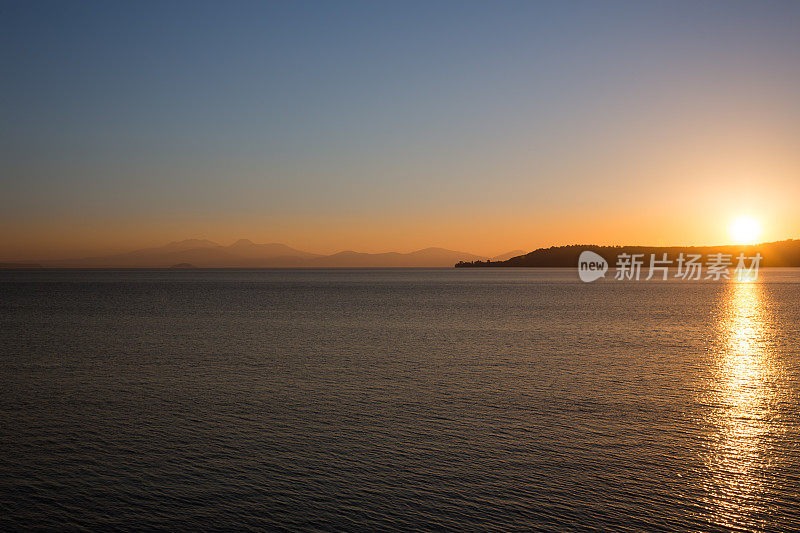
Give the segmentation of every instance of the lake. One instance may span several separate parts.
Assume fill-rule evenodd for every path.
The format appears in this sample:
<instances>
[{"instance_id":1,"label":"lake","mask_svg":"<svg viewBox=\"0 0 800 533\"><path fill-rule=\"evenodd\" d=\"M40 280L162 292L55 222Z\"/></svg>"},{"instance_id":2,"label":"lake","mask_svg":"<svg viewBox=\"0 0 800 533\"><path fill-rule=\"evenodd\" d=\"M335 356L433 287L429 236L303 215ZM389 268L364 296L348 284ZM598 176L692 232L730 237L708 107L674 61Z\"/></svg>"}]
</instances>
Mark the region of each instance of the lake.
<instances>
[{"instance_id":1,"label":"lake","mask_svg":"<svg viewBox=\"0 0 800 533\"><path fill-rule=\"evenodd\" d=\"M311 530L787 530L800 526L800 269L762 269L758 283L675 281L581 283L574 269L307 270L46 270L0 271L0 450L0 528L228 530L249 528Z\"/></svg>"}]
</instances>

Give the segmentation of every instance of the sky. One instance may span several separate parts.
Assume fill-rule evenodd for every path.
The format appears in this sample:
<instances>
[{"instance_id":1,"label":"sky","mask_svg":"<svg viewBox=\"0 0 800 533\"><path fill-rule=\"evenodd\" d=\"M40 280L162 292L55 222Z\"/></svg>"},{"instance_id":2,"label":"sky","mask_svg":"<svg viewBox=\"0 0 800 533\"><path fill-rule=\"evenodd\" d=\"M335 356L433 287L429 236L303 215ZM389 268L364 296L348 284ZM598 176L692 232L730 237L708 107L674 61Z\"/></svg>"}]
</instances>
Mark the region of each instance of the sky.
<instances>
[{"instance_id":1,"label":"sky","mask_svg":"<svg viewBox=\"0 0 800 533\"><path fill-rule=\"evenodd\" d=\"M48 259L130 250L188 238L206 238L226 245L240 238L279 243L314 252L412 250L434 245L486 255L563 244L726 244L729 221L746 214L762 225L761 242L800 237L800 12L800 2L466 2L222 2L0 1L0 259Z\"/></svg>"}]
</instances>

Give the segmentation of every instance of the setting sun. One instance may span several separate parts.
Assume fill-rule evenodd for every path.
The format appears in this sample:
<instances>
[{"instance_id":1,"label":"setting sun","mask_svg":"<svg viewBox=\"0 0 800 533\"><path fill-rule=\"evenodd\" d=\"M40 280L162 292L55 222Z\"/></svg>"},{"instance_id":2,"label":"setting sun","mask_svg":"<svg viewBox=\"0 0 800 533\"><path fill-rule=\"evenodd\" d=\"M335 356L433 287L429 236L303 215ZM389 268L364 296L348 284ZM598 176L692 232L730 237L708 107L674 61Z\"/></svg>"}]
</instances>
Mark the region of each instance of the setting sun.
<instances>
[{"instance_id":1,"label":"setting sun","mask_svg":"<svg viewBox=\"0 0 800 533\"><path fill-rule=\"evenodd\" d=\"M733 220L729 227L729 234L732 240L737 244L755 244L761 233L761 226L758 220L748 216L743 216Z\"/></svg>"}]
</instances>

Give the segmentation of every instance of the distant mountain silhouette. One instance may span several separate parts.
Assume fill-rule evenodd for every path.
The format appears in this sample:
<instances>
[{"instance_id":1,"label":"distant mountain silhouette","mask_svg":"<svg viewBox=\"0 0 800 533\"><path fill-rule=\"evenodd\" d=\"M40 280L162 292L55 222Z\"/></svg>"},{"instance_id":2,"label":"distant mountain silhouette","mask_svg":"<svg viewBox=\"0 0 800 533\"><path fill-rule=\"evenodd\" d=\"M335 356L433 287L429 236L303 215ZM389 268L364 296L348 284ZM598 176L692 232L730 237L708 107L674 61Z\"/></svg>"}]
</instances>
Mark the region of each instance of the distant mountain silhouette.
<instances>
[{"instance_id":1,"label":"distant mountain silhouette","mask_svg":"<svg viewBox=\"0 0 800 533\"><path fill-rule=\"evenodd\" d=\"M645 260L649 260L649 254L654 253L660 258L664 252L673 260L681 253L706 255L716 253L737 254L743 251L748 257L760 252L763 257L761 267L800 267L800 240L788 240L749 246L724 246L680 247L569 245L538 249L526 254L516 250L490 258L465 252L433 247L406 253L393 252L371 253L344 251L328 255L310 253L279 243L258 244L243 238L226 247L209 240L190 239L169 243L160 247L147 248L119 254L78 259L6 262L0 264L0 268L269 268L341 268L386 267L451 267L464 268L487 267L575 267L582 250L590 250L604 257L613 269L619 253L644 254Z\"/></svg>"},{"instance_id":2,"label":"distant mountain silhouette","mask_svg":"<svg viewBox=\"0 0 800 533\"><path fill-rule=\"evenodd\" d=\"M175 251L182 251L200 248L211 248L220 246L219 244L212 241L201 239L188 239L184 240L171 242L164 246L157 249Z\"/></svg>"},{"instance_id":3,"label":"distant mountain silhouette","mask_svg":"<svg viewBox=\"0 0 800 533\"><path fill-rule=\"evenodd\" d=\"M674 261L680 253L704 255L719 253L737 255L742 252L747 256L753 256L759 252L763 257L760 266L767 267L800 267L800 240L787 240L748 246L737 245L723 246L683 247L614 246L576 245L541 248L524 255L520 255L503 261L463 261L455 264L455 268L482 267L568 267L573 268L577 266L580 253L585 250L590 250L605 258L612 269L616 263L616 259L619 254L644 254L645 261L649 261L650 254L655 254L658 259L665 253Z\"/></svg>"},{"instance_id":4,"label":"distant mountain silhouette","mask_svg":"<svg viewBox=\"0 0 800 533\"><path fill-rule=\"evenodd\" d=\"M419 251L407 253L390 252L373 254L350 251L344 251L328 256L320 257L308 262L308 266L333 267L435 267L452 266L453 259L473 261L486 258L469 253L449 250L441 248L427 248Z\"/></svg>"},{"instance_id":5,"label":"distant mountain silhouette","mask_svg":"<svg viewBox=\"0 0 800 533\"><path fill-rule=\"evenodd\" d=\"M388 252L375 254L345 251L329 255L321 255L298 250L281 243L256 244L244 238L228 246L206 240L189 239L170 243L164 246L137 250L121 254L56 261L41 261L43 267L96 268L171 268L188 265L195 268L248 268L325 267L451 267L456 261L468 261L485 260L483 256L440 248L429 248L409 253Z\"/></svg>"},{"instance_id":6,"label":"distant mountain silhouette","mask_svg":"<svg viewBox=\"0 0 800 533\"><path fill-rule=\"evenodd\" d=\"M311 258L320 257L319 254L310 253L294 249L286 245L278 243L256 244L249 240L245 239L240 239L227 248L229 251L239 257L247 258L257 260L268 258L272 259L277 258Z\"/></svg>"},{"instance_id":7,"label":"distant mountain silhouette","mask_svg":"<svg viewBox=\"0 0 800 533\"><path fill-rule=\"evenodd\" d=\"M490 259L492 261L503 261L525 254L525 250L515 250L502 254L495 256Z\"/></svg>"}]
</instances>

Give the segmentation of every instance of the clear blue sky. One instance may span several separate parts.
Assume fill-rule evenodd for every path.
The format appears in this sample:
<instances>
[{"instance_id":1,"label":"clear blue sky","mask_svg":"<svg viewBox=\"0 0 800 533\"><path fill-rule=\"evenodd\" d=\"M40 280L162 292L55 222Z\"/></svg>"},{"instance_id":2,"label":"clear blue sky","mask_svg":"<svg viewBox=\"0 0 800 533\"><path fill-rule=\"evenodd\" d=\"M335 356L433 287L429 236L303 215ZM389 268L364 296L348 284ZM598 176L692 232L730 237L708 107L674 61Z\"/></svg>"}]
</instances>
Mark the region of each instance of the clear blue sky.
<instances>
[{"instance_id":1,"label":"clear blue sky","mask_svg":"<svg viewBox=\"0 0 800 533\"><path fill-rule=\"evenodd\" d=\"M798 215L786 198L798 198L798 90L800 79L800 2L23 2L0 2L0 169L2 176L0 258L128 248L188 237L280 241L312 251L410 249L436 245L487 253L568 242L712 243L722 235L707 213L725 217L743 210L763 218L770 237L798 236Z\"/></svg>"}]
</instances>

